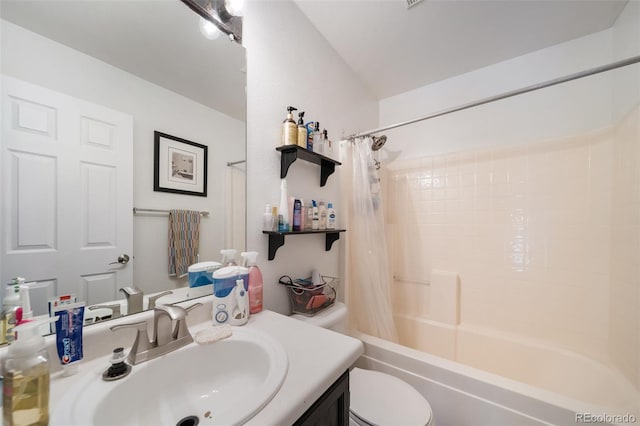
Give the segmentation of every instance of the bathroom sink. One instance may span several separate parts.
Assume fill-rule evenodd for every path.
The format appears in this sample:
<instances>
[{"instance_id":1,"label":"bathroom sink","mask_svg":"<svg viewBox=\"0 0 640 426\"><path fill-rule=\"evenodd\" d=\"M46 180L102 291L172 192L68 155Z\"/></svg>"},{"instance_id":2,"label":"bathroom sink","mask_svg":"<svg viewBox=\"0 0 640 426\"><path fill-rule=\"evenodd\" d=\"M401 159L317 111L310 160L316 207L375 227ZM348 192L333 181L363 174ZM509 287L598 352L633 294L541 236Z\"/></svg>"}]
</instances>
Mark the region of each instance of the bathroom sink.
<instances>
[{"instance_id":1,"label":"bathroom sink","mask_svg":"<svg viewBox=\"0 0 640 426\"><path fill-rule=\"evenodd\" d=\"M64 387L65 378L59 379L66 395L55 405L50 421L50 425L177 425L183 419L193 416L198 417L200 425L230 425L244 423L262 409L278 391L286 375L288 364L286 352L280 345L268 336L250 329L233 327L233 336L207 345L191 344L161 357L135 366L127 377L111 382L101 380L102 373L106 367L104 359L98 364L91 363L92 369L74 381L69 388ZM186 421L182 424L197 424Z\"/></svg>"}]
</instances>

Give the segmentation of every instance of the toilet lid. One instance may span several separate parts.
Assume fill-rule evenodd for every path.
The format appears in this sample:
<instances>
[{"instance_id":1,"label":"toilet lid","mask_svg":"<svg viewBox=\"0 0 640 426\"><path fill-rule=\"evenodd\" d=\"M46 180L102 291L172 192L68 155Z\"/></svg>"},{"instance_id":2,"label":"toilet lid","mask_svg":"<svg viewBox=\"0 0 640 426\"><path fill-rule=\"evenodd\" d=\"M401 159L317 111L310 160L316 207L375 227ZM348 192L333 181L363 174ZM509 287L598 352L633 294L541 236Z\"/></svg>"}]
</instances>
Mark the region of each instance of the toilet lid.
<instances>
[{"instance_id":1,"label":"toilet lid","mask_svg":"<svg viewBox=\"0 0 640 426\"><path fill-rule=\"evenodd\" d=\"M431 410L429 404L419 392L407 383L391 375L374 371L355 368L350 372L350 412L369 424L374 426L397 425L409 425L423 426L427 425L431 418Z\"/></svg>"}]
</instances>

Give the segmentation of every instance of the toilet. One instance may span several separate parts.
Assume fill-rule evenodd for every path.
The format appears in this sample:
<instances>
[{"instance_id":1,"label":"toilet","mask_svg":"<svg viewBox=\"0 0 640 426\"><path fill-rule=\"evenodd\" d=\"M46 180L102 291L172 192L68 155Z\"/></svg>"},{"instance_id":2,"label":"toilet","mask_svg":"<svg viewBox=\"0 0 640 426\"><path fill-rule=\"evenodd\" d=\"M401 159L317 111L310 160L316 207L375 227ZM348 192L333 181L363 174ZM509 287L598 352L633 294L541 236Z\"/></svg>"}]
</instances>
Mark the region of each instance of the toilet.
<instances>
[{"instance_id":1,"label":"toilet","mask_svg":"<svg viewBox=\"0 0 640 426\"><path fill-rule=\"evenodd\" d=\"M385 426L389 425L418 426L435 426L435 422L430 405L424 397L414 388L405 382L395 377L385 373L355 367L350 372L349 382L350 394L350 426ZM291 315L296 319L341 333L346 333L347 313L346 306L342 303L337 303L311 317L298 314Z\"/></svg>"}]
</instances>

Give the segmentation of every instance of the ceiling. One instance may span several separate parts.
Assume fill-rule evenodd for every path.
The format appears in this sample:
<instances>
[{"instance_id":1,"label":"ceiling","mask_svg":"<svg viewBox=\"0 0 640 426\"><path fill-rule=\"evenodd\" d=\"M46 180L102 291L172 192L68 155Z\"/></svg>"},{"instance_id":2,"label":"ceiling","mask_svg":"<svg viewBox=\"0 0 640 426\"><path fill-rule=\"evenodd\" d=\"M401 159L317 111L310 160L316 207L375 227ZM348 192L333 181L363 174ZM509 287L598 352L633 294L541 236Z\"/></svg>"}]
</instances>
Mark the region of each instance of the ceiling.
<instances>
[{"instance_id":1,"label":"ceiling","mask_svg":"<svg viewBox=\"0 0 640 426\"><path fill-rule=\"evenodd\" d=\"M409 9L405 0L294 0L302 11L359 77L379 99L385 98L483 67L608 28L612 25L628 0L425 0Z\"/></svg>"},{"instance_id":2,"label":"ceiling","mask_svg":"<svg viewBox=\"0 0 640 426\"><path fill-rule=\"evenodd\" d=\"M6 20L94 57L239 120L246 121L246 100L245 96L246 76L245 49L222 36L215 40L209 40L203 37L198 26L199 17L179 0L121 0L117 1L39 0L1 0L0 17Z\"/></svg>"}]
</instances>

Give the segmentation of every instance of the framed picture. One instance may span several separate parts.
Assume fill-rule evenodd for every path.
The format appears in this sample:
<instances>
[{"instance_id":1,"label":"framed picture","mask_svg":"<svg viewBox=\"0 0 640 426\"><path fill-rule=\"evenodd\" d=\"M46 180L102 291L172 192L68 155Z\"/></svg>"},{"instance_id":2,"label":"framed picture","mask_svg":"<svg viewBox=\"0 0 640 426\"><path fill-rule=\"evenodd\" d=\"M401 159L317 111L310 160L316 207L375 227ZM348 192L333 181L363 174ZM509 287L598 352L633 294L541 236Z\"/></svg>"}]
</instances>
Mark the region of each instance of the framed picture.
<instances>
[{"instance_id":1,"label":"framed picture","mask_svg":"<svg viewBox=\"0 0 640 426\"><path fill-rule=\"evenodd\" d=\"M154 136L154 191L175 193L198 196L207 196L207 146L186 140L178 137L155 131Z\"/></svg>"}]
</instances>

